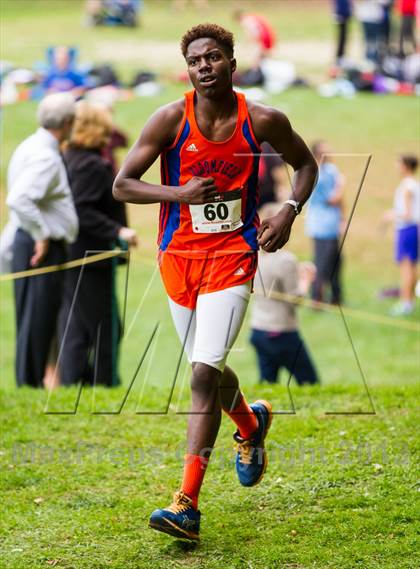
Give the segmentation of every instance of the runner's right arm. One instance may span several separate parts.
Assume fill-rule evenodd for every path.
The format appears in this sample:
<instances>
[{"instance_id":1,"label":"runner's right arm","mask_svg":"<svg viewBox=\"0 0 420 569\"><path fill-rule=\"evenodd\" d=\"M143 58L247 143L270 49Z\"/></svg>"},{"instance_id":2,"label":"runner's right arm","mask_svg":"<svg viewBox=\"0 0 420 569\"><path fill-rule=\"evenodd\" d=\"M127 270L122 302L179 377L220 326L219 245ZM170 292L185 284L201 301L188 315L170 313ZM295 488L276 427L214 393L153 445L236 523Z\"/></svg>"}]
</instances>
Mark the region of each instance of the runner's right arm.
<instances>
[{"instance_id":1,"label":"runner's right arm","mask_svg":"<svg viewBox=\"0 0 420 569\"><path fill-rule=\"evenodd\" d=\"M213 178L192 177L184 186L167 186L149 183L142 180L143 176L164 150L172 144L175 139L182 119L183 107L178 101L170 105L163 107L153 114L145 126L139 138L129 152L115 180L113 188L113 195L116 200L139 204L157 203L165 201L192 204L201 204L213 201L218 194Z\"/></svg>"}]
</instances>

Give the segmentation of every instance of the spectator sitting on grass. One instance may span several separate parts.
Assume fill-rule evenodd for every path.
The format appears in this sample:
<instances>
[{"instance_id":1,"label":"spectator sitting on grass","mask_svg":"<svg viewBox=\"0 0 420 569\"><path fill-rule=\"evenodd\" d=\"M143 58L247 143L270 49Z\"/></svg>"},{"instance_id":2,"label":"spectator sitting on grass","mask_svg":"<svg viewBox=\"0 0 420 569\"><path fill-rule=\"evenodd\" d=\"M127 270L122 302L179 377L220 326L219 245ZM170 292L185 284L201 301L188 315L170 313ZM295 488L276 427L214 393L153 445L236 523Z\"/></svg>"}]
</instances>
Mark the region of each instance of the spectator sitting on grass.
<instances>
[{"instance_id":1,"label":"spectator sitting on grass","mask_svg":"<svg viewBox=\"0 0 420 569\"><path fill-rule=\"evenodd\" d=\"M72 64L72 60L74 57L74 51L65 46L57 46L53 52L53 64L43 82L43 87L48 93L57 92L64 92L69 91L77 98L81 96L86 89L86 78L79 72L75 70Z\"/></svg>"},{"instance_id":2,"label":"spectator sitting on grass","mask_svg":"<svg viewBox=\"0 0 420 569\"><path fill-rule=\"evenodd\" d=\"M143 0L87 0L86 4L87 20L89 25L98 26L102 25L107 26L122 26L135 27L139 25L139 14L142 10Z\"/></svg>"}]
</instances>

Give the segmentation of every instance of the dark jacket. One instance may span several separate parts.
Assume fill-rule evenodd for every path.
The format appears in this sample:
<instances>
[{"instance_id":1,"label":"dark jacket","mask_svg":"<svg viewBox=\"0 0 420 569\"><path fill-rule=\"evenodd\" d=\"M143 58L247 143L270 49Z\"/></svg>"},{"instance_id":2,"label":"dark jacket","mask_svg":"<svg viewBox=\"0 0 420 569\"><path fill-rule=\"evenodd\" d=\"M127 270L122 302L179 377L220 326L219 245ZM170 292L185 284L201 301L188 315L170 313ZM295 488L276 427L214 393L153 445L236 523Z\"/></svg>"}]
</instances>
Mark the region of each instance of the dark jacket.
<instances>
[{"instance_id":1,"label":"dark jacket","mask_svg":"<svg viewBox=\"0 0 420 569\"><path fill-rule=\"evenodd\" d=\"M113 199L112 195L113 175L110 163L102 158L99 150L95 150L75 147L71 147L64 153L64 158L67 169L70 185L79 221L79 233L76 241L70 245L69 255L71 260L84 257L86 251L102 251L114 248L118 235L119 229L126 224L125 208L124 204ZM110 265L107 261L88 266L98 268Z\"/></svg>"}]
</instances>

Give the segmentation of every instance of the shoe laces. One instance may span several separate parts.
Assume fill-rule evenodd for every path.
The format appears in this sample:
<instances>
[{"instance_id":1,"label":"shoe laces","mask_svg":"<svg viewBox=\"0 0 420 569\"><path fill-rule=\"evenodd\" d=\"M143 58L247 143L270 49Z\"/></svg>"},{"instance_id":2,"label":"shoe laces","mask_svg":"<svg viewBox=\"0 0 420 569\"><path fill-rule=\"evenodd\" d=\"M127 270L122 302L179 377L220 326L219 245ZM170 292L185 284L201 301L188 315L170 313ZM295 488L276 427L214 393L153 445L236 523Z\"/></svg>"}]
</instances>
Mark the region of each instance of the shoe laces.
<instances>
[{"instance_id":1,"label":"shoe laces","mask_svg":"<svg viewBox=\"0 0 420 569\"><path fill-rule=\"evenodd\" d=\"M173 499L172 503L167 509L176 514L182 513L192 506L192 501L183 491L179 491L174 493Z\"/></svg>"},{"instance_id":2,"label":"shoe laces","mask_svg":"<svg viewBox=\"0 0 420 569\"><path fill-rule=\"evenodd\" d=\"M251 440L247 439L243 439L242 441L237 441L235 446L236 450L239 454L239 462L243 464L252 464L252 454L254 450L254 446Z\"/></svg>"}]
</instances>

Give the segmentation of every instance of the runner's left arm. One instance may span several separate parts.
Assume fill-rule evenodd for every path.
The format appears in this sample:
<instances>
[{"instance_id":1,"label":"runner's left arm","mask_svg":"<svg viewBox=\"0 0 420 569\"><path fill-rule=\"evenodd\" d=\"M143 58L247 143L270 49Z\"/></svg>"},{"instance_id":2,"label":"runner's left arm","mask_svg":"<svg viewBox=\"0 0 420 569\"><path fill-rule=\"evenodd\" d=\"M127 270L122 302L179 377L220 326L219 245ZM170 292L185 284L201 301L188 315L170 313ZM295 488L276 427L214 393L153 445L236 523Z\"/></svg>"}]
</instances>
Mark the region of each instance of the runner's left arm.
<instances>
[{"instance_id":1,"label":"runner's left arm","mask_svg":"<svg viewBox=\"0 0 420 569\"><path fill-rule=\"evenodd\" d=\"M308 199L317 180L318 170L317 164L309 149L301 137L293 130L287 117L275 109L258 105L252 114L254 131L259 141L267 141L287 163L291 165L295 171L290 198L298 202L301 208ZM284 246L289 239L292 225L297 214L291 205L285 204L277 215L263 221L259 229L258 238L259 245L267 252L272 252Z\"/></svg>"}]
</instances>

